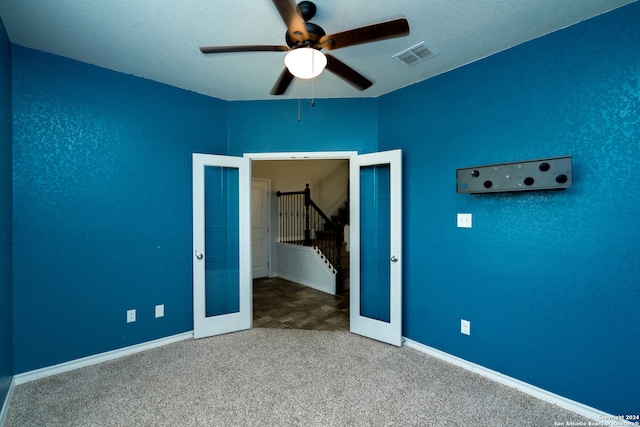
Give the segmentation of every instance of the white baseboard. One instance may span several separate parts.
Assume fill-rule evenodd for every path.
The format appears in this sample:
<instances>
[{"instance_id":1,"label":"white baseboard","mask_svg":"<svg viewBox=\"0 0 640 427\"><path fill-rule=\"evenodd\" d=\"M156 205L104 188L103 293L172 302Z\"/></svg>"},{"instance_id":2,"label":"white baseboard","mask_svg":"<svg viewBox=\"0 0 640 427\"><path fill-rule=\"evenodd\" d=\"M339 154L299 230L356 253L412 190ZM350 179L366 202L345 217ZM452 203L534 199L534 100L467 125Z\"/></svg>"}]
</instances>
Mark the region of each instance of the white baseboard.
<instances>
[{"instance_id":1,"label":"white baseboard","mask_svg":"<svg viewBox=\"0 0 640 427\"><path fill-rule=\"evenodd\" d=\"M296 283L298 283L311 288L333 295L335 295L335 291L331 287L320 284L310 281L304 279L299 277L288 275L285 273L278 273L277 277Z\"/></svg>"},{"instance_id":2,"label":"white baseboard","mask_svg":"<svg viewBox=\"0 0 640 427\"><path fill-rule=\"evenodd\" d=\"M155 348L187 339L193 338L193 331L183 333L151 341L131 346L94 355L47 367L15 375L13 379L16 385L68 371L119 358L128 355Z\"/></svg>"},{"instance_id":3,"label":"white baseboard","mask_svg":"<svg viewBox=\"0 0 640 427\"><path fill-rule=\"evenodd\" d=\"M404 345L410 347L446 362L476 373L482 376L499 383L516 389L527 394L595 421L601 426L612 425L634 425L616 419L612 415L537 387L474 363L465 360L447 353L403 337Z\"/></svg>"},{"instance_id":4,"label":"white baseboard","mask_svg":"<svg viewBox=\"0 0 640 427\"><path fill-rule=\"evenodd\" d=\"M5 425L6 419L8 413L9 405L11 401L12 396L15 385L15 380L13 377L7 394L5 398L5 400L0 411L0 427L4 426Z\"/></svg>"}]
</instances>

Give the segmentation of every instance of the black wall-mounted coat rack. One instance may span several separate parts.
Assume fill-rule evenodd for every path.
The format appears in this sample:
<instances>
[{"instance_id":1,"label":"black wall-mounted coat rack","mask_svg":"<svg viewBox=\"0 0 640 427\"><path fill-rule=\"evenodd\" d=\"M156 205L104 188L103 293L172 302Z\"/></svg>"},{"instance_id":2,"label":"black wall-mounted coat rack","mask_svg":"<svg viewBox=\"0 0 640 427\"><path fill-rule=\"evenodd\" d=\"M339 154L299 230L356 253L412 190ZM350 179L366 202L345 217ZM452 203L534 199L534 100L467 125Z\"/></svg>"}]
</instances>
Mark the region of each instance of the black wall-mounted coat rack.
<instances>
[{"instance_id":1,"label":"black wall-mounted coat rack","mask_svg":"<svg viewBox=\"0 0 640 427\"><path fill-rule=\"evenodd\" d=\"M572 156L567 156L550 158L497 164L474 167L460 168L456 170L457 186L457 193L487 193L565 189L572 186Z\"/></svg>"}]
</instances>

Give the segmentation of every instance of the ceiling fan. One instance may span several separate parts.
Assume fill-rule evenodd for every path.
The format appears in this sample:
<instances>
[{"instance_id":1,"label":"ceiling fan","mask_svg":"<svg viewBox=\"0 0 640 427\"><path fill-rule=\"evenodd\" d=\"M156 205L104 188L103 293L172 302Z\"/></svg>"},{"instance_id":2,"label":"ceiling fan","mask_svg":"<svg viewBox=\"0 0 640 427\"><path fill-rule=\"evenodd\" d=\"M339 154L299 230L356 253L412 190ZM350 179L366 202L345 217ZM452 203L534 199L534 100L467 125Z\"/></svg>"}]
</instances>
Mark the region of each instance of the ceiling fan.
<instances>
[{"instance_id":1,"label":"ceiling fan","mask_svg":"<svg viewBox=\"0 0 640 427\"><path fill-rule=\"evenodd\" d=\"M408 35L410 31L408 21L403 18L357 28L329 35L319 26L308 21L316 14L316 5L310 1L302 1L296 6L294 0L272 0L287 27L287 31L285 37L287 45L243 45L200 47L201 52L205 54L228 53L234 52L283 51L289 52L285 58L285 67L271 91L271 95L281 95L285 93L294 77L305 78L312 78L320 74L325 67L336 75L360 90L364 90L373 85L371 81L341 61L331 55L320 52L322 49L333 50L345 47Z\"/></svg>"}]
</instances>

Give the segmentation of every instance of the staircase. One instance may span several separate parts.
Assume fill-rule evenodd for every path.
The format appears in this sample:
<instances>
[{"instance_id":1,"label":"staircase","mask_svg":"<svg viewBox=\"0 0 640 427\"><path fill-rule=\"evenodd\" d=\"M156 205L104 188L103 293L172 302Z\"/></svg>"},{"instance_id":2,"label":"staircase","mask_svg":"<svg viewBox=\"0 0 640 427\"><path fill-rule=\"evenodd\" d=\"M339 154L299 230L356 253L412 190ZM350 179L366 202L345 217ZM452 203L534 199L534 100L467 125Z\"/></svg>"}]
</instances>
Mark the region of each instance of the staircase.
<instances>
[{"instance_id":1,"label":"staircase","mask_svg":"<svg viewBox=\"0 0 640 427\"><path fill-rule=\"evenodd\" d=\"M294 192L276 192L279 199L279 242L313 247L324 260L326 265L335 272L336 294L341 294L344 290L349 288L349 254L346 250L344 240L344 226L349 223L349 205L347 200L342 208L338 208L338 213L330 218L321 210L311 198L309 186L307 183L305 190Z\"/></svg>"},{"instance_id":2,"label":"staircase","mask_svg":"<svg viewBox=\"0 0 640 427\"><path fill-rule=\"evenodd\" d=\"M346 250L346 246L344 236L344 226L350 223L350 215L349 202L345 201L344 206L338 209L337 215L332 215L331 218L332 225L324 223L323 230L317 230L315 234L317 239L336 240L336 232L341 233L340 242L340 268L337 281L337 294L340 294L349 289L350 257L350 253ZM336 254L332 252L328 252L325 256L334 267L338 262ZM313 240L311 245L314 245Z\"/></svg>"}]
</instances>

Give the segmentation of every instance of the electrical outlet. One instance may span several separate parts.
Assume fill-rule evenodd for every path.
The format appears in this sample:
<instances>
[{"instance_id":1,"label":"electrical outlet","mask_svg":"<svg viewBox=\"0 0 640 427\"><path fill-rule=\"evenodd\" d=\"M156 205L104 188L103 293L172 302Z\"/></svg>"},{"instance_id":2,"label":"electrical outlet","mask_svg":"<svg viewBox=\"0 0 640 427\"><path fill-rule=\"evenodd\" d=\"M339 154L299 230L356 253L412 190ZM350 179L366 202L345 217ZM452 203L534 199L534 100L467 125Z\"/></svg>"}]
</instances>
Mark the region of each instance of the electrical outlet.
<instances>
[{"instance_id":1,"label":"electrical outlet","mask_svg":"<svg viewBox=\"0 0 640 427\"><path fill-rule=\"evenodd\" d=\"M127 310L127 323L135 322L136 320L136 310L134 309L130 309L132 310Z\"/></svg>"},{"instance_id":2,"label":"electrical outlet","mask_svg":"<svg viewBox=\"0 0 640 427\"><path fill-rule=\"evenodd\" d=\"M164 316L164 304L160 304L162 305L156 305L155 308L155 318L159 318Z\"/></svg>"},{"instance_id":3,"label":"electrical outlet","mask_svg":"<svg viewBox=\"0 0 640 427\"><path fill-rule=\"evenodd\" d=\"M470 321L462 319L461 320L461 333L466 335L470 335Z\"/></svg>"},{"instance_id":4,"label":"electrical outlet","mask_svg":"<svg viewBox=\"0 0 640 427\"><path fill-rule=\"evenodd\" d=\"M457 216L457 227L464 228L472 228L472 214L468 213L458 213Z\"/></svg>"}]
</instances>

